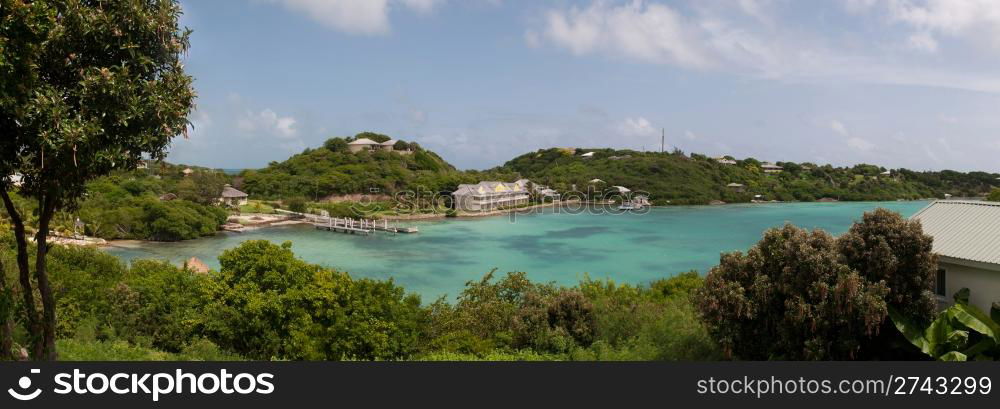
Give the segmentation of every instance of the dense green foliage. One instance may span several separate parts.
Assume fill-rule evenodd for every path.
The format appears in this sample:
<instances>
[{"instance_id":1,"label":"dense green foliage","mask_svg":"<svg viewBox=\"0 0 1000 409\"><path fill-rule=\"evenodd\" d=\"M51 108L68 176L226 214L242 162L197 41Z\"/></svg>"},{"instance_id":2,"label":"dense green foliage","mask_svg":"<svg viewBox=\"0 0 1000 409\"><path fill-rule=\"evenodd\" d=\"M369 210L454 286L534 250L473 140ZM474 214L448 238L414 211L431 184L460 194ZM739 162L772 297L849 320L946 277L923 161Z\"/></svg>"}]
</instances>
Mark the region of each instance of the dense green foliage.
<instances>
[{"instance_id":1,"label":"dense green foliage","mask_svg":"<svg viewBox=\"0 0 1000 409\"><path fill-rule=\"evenodd\" d=\"M387 136L370 133L362 133L353 138L330 138L322 147L306 150L282 162L272 162L264 169L243 171L245 192L261 198L278 198L307 197L313 200L331 195L359 193L375 193L390 194L408 189L435 192L451 189L467 180L466 176L432 152L424 149L415 143L397 142L397 145L405 144L409 152L365 151L355 153L349 152L347 143L355 139L366 138L378 141L389 140Z\"/></svg>"},{"instance_id":2,"label":"dense green foliage","mask_svg":"<svg viewBox=\"0 0 1000 409\"><path fill-rule=\"evenodd\" d=\"M986 200L990 201L999 202L1000 202L1000 188L994 188L988 196Z\"/></svg>"},{"instance_id":3,"label":"dense green foliage","mask_svg":"<svg viewBox=\"0 0 1000 409\"><path fill-rule=\"evenodd\" d=\"M49 228L58 235L70 236L75 233L107 239L133 239L171 241L190 239L215 234L221 224L225 222L228 211L214 204L228 178L220 172L201 169L186 177L181 173L182 167L158 162L146 170L124 171L116 172L88 183L86 196L74 210L56 213ZM23 215L27 215L25 222L31 228L37 226L37 204L12 193L11 198ZM0 218L9 222L10 218L6 211L0 209ZM78 217L83 224L83 230L79 229L74 225ZM165 195L178 198L173 200L160 199Z\"/></svg>"},{"instance_id":4,"label":"dense green foliage","mask_svg":"<svg viewBox=\"0 0 1000 409\"><path fill-rule=\"evenodd\" d=\"M575 287L565 288L530 282L523 273L512 273L495 282L491 272L479 281L469 282L454 305L439 300L430 306L430 324L426 334L429 338L424 350L429 359L442 356L471 357L490 359L496 351L529 351L556 359L589 360L704 360L719 357L717 349L697 317L689 300L691 293L702 282L695 272L655 282L650 287L621 285L608 281L585 280Z\"/></svg>"},{"instance_id":5,"label":"dense green foliage","mask_svg":"<svg viewBox=\"0 0 1000 409\"><path fill-rule=\"evenodd\" d=\"M830 360L888 358L893 331L881 327L893 325L886 319L889 307L913 322L926 323L933 314L935 303L931 290L938 261L931 251L931 238L923 234L919 222L909 221L890 211L879 209L868 213L844 235L836 239L822 231L809 232L790 225L767 231L762 240L745 254L738 252L724 254L719 265L711 270L698 297L698 307L710 331L730 355L744 359Z\"/></svg>"},{"instance_id":6,"label":"dense green foliage","mask_svg":"<svg viewBox=\"0 0 1000 409\"><path fill-rule=\"evenodd\" d=\"M306 263L294 257L290 243L278 246L265 241L248 241L235 249L226 251L220 256L221 270L207 286L207 304L204 309L205 333L208 337L240 354L253 359L285 358L290 359L397 359L409 356L416 347L421 313L418 297L405 295L402 289L392 283L365 279L354 279L346 274Z\"/></svg>"},{"instance_id":7,"label":"dense green foliage","mask_svg":"<svg viewBox=\"0 0 1000 409\"><path fill-rule=\"evenodd\" d=\"M65 359L294 359L298 360L495 359L540 360L693 360L718 358L719 354L689 300L702 281L693 271L646 286L619 285L609 281L585 280L577 286L567 288L531 282L523 273L511 273L496 281L491 272L481 280L470 282L453 304L441 299L427 306L390 281L359 279L296 259L288 244L277 245L264 241L250 241L220 255L221 270L202 275L161 261L137 260L127 267L114 257L90 248L54 246L50 255L53 281L61 314L58 329L61 347L66 347ZM13 256L9 235L0 250L0 261L5 267ZM25 337L17 336L17 345L24 345Z\"/></svg>"},{"instance_id":8,"label":"dense green foliage","mask_svg":"<svg viewBox=\"0 0 1000 409\"><path fill-rule=\"evenodd\" d=\"M916 172L904 169L892 170L889 175L882 174L886 169L870 165L857 165L849 168L805 163L777 162L785 171L774 174L763 173L760 162L752 158L740 160L734 165L722 164L711 158L697 154L640 152L628 150L597 149L590 150L547 149L522 155L509 161L495 171L517 173L536 182L567 193L575 186L578 191L589 194L592 188L598 195L610 186L619 185L635 190L647 192L655 204L704 204L716 200L728 202L746 202L761 194L764 200L797 201L812 201L824 198L853 201L862 200L888 200L942 197L947 193L959 197L983 196L997 181L1000 175L981 172L962 173L952 171L930 172ZM726 186L735 182L745 186L744 193ZM595 152L591 158L581 157L584 152ZM604 183L590 184L592 179L601 179Z\"/></svg>"}]
</instances>

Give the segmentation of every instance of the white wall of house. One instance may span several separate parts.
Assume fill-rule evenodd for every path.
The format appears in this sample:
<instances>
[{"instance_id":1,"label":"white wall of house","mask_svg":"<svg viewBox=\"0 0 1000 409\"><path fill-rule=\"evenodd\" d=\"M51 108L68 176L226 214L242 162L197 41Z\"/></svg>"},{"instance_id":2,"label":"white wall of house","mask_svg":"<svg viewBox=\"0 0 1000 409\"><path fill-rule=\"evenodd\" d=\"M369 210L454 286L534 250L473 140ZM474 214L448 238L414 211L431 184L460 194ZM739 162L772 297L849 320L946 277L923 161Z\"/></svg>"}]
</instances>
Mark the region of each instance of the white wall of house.
<instances>
[{"instance_id":1,"label":"white wall of house","mask_svg":"<svg viewBox=\"0 0 1000 409\"><path fill-rule=\"evenodd\" d=\"M992 302L1000 302L1000 265L962 261L945 257L941 257L939 261L939 269L945 270L945 291L943 296L948 305L953 303L952 295L963 288L970 288L970 303L989 313Z\"/></svg>"}]
</instances>

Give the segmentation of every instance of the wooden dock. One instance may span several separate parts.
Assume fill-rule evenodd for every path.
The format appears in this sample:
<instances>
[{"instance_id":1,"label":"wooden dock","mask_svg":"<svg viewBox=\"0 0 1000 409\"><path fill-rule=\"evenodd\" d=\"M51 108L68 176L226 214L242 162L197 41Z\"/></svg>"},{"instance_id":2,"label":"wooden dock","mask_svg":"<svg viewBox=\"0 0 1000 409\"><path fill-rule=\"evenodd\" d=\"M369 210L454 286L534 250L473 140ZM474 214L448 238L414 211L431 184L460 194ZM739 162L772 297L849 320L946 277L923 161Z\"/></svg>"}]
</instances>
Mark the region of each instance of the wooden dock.
<instances>
[{"instance_id":1,"label":"wooden dock","mask_svg":"<svg viewBox=\"0 0 1000 409\"><path fill-rule=\"evenodd\" d=\"M374 233L375 229L360 222L356 222L350 219L343 219L329 218L327 223L317 222L312 222L316 229L352 234L369 235Z\"/></svg>"},{"instance_id":2,"label":"wooden dock","mask_svg":"<svg viewBox=\"0 0 1000 409\"><path fill-rule=\"evenodd\" d=\"M293 213L308 220L316 229L342 233L368 235L378 232L410 234L419 233L418 227L406 226L399 226L390 224L388 220L375 220L344 218L340 218L304 213L297 213L285 211L283 213Z\"/></svg>"}]
</instances>

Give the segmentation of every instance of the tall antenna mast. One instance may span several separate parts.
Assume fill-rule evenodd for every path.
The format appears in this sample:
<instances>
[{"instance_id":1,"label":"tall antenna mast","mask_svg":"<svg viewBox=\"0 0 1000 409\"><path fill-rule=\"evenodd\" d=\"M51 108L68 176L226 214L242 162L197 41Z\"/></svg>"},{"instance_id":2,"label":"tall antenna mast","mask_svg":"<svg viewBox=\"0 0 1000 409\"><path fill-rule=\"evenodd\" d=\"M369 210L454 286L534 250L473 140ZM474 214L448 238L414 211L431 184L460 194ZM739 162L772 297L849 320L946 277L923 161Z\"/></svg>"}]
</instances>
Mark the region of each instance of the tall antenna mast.
<instances>
[{"instance_id":1,"label":"tall antenna mast","mask_svg":"<svg viewBox=\"0 0 1000 409\"><path fill-rule=\"evenodd\" d=\"M661 128L661 153L665 152L664 151L665 137L665 128Z\"/></svg>"}]
</instances>

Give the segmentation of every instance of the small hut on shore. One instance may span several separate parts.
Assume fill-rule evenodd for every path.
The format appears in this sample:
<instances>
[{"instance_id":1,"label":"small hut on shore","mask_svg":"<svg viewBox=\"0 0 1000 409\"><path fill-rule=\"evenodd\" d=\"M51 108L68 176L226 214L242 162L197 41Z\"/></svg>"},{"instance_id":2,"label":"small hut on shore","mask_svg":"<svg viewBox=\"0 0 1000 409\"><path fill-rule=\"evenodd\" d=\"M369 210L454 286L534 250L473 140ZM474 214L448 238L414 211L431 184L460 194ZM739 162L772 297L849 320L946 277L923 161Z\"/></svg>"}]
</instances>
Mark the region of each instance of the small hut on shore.
<instances>
[{"instance_id":1,"label":"small hut on shore","mask_svg":"<svg viewBox=\"0 0 1000 409\"><path fill-rule=\"evenodd\" d=\"M227 183L223 188L219 202L224 205L229 206L237 206L246 205L248 200L248 194L245 193L234 188Z\"/></svg>"}]
</instances>

